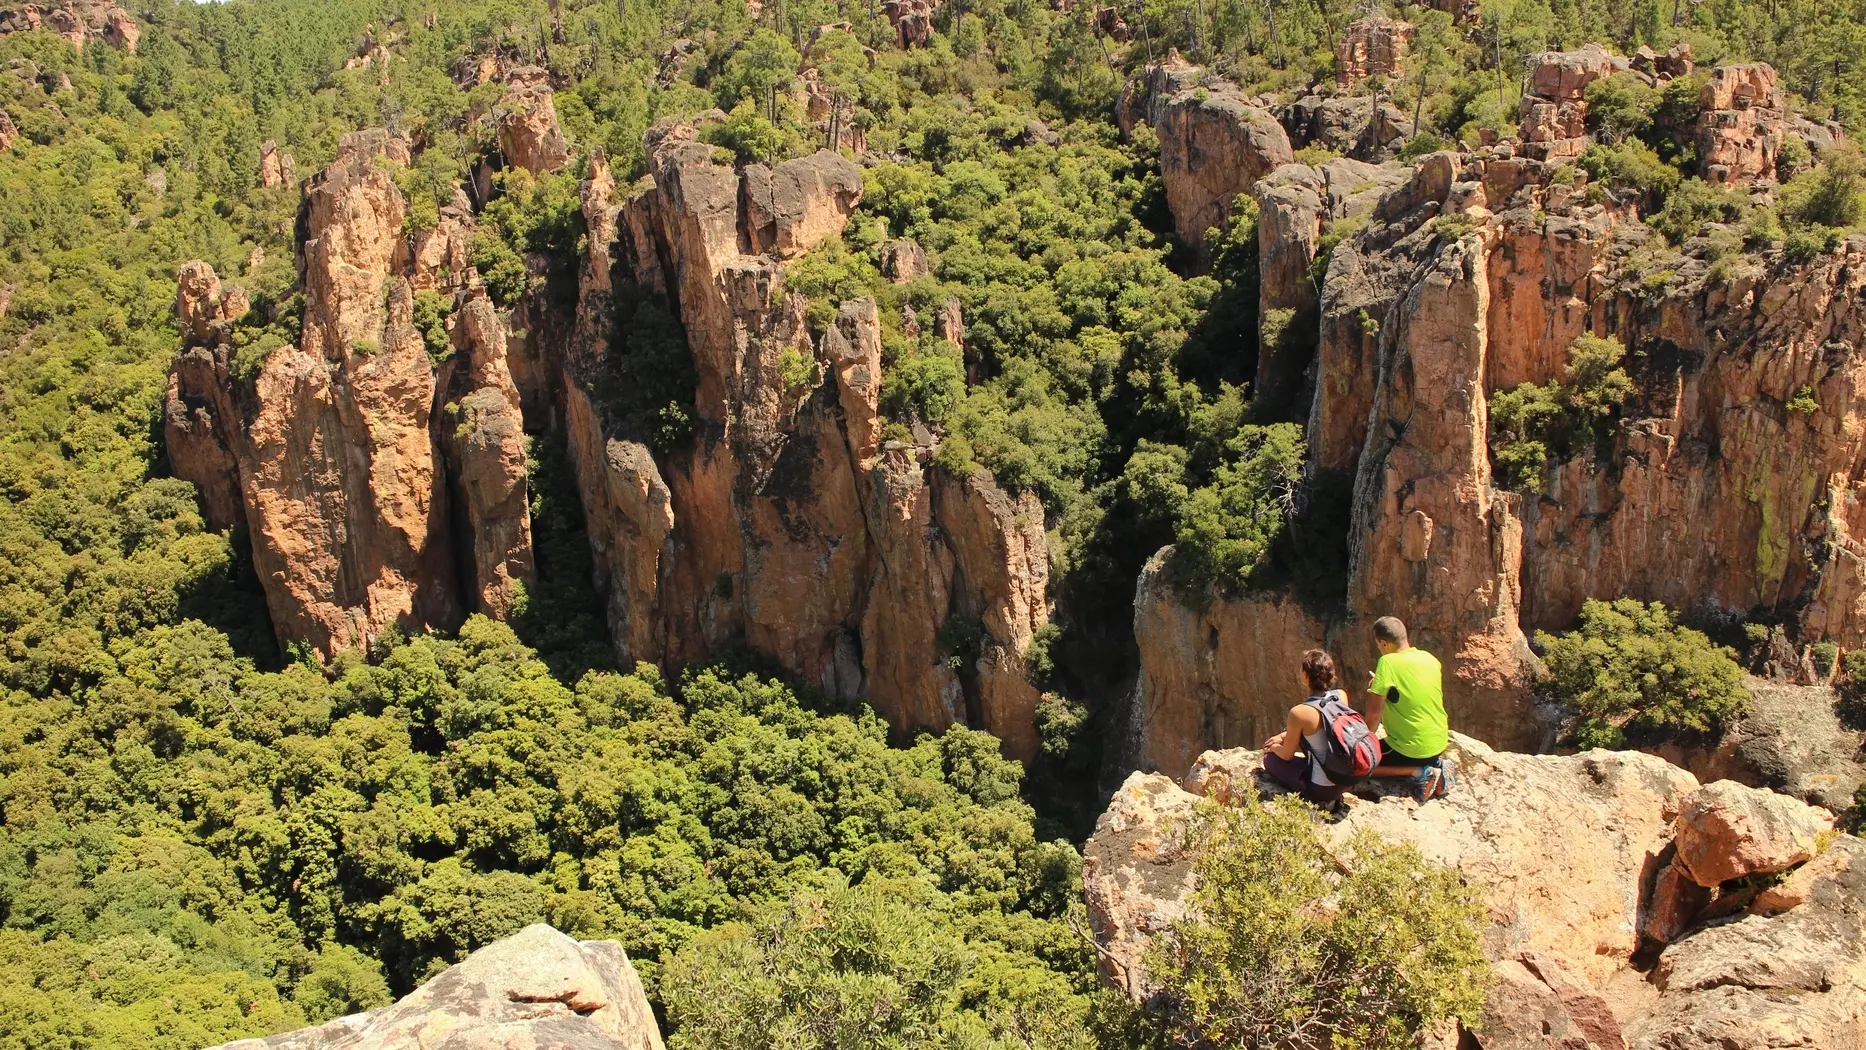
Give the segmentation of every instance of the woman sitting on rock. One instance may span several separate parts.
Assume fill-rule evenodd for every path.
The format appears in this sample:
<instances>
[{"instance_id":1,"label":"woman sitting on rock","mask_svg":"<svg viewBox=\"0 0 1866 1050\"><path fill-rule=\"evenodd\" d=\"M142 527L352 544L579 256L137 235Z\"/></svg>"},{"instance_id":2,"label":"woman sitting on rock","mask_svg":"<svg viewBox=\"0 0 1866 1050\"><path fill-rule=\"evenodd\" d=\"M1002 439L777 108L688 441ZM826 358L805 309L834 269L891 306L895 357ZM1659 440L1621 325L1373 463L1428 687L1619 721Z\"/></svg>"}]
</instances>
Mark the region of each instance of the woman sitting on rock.
<instances>
[{"instance_id":1,"label":"woman sitting on rock","mask_svg":"<svg viewBox=\"0 0 1866 1050\"><path fill-rule=\"evenodd\" d=\"M1335 661L1324 650L1312 649L1303 653L1299 680L1308 693L1308 699L1290 709L1286 729L1264 741L1263 768L1279 783L1312 802L1325 806L1337 803L1349 785L1337 783L1323 767L1322 756L1326 755L1329 744L1323 710L1331 701L1346 705L1347 697L1336 685Z\"/></svg>"}]
</instances>

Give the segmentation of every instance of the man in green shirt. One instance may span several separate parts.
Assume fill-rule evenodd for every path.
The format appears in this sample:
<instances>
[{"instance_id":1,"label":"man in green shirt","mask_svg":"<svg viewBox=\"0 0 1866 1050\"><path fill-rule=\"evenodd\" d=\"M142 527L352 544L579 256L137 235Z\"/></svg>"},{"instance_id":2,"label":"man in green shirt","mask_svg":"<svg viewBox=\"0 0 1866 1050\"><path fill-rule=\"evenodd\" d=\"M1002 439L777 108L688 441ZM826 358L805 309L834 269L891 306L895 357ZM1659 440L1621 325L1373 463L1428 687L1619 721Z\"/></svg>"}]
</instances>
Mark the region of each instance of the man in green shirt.
<instances>
[{"instance_id":1,"label":"man in green shirt","mask_svg":"<svg viewBox=\"0 0 1866 1050\"><path fill-rule=\"evenodd\" d=\"M1406 627L1397 617L1381 617L1373 625L1376 643L1381 654L1368 688L1371 695L1364 717L1376 735L1385 726L1381 764L1372 772L1375 777L1407 777L1415 781L1422 802L1447 794L1454 780L1441 759L1448 743L1448 723L1443 701L1441 664L1431 653L1410 646Z\"/></svg>"}]
</instances>

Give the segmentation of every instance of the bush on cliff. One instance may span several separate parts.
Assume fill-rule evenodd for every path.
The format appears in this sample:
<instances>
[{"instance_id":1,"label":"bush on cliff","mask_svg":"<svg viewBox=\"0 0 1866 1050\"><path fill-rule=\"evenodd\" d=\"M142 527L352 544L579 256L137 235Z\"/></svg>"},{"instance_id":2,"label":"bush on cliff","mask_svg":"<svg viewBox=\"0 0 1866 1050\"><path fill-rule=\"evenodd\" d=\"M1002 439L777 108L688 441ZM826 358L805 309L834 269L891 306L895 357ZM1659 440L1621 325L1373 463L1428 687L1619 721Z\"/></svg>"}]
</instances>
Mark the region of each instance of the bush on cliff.
<instances>
[{"instance_id":1,"label":"bush on cliff","mask_svg":"<svg viewBox=\"0 0 1866 1050\"><path fill-rule=\"evenodd\" d=\"M1626 351L1617 339L1584 335L1572 342L1562 377L1544 384L1525 383L1493 394L1488 402L1491 463L1500 483L1524 491L1539 490L1544 469L1583 452L1602 453L1611 440L1620 407L1635 390L1631 379L1620 365Z\"/></svg>"},{"instance_id":2,"label":"bush on cliff","mask_svg":"<svg viewBox=\"0 0 1866 1050\"><path fill-rule=\"evenodd\" d=\"M1426 861L1412 845L1390 845L1365 832L1337 851L1324 842L1312 809L1290 797L1223 807L1206 804L1188 835L1198 857L1190 915L1156 938L1143 963L1172 1040L1177 1046L1250 1048L1350 1046L1367 1050L1395 1050L1415 1046L1418 1033L1449 1017L1474 1023L1482 1007L1488 967L1481 950L1482 910L1452 870Z\"/></svg>"},{"instance_id":3,"label":"bush on cliff","mask_svg":"<svg viewBox=\"0 0 1866 1050\"><path fill-rule=\"evenodd\" d=\"M1212 483L1190 491L1177 520L1174 569L1191 591L1198 592L1214 581L1234 590L1247 586L1252 573L1264 563L1293 509L1305 451L1299 427L1294 424L1243 427L1229 444L1230 460L1219 467Z\"/></svg>"},{"instance_id":4,"label":"bush on cliff","mask_svg":"<svg viewBox=\"0 0 1866 1050\"><path fill-rule=\"evenodd\" d=\"M1678 625L1666 606L1624 598L1611 602L1590 599L1584 604L1577 628L1560 636L1538 631L1535 643L1544 650L1545 675L1540 686L1546 697L1578 714L1575 742L1580 747L1621 747L1674 737L1713 734L1744 713L1749 699L1733 650L1715 644L1702 632Z\"/></svg>"}]
</instances>

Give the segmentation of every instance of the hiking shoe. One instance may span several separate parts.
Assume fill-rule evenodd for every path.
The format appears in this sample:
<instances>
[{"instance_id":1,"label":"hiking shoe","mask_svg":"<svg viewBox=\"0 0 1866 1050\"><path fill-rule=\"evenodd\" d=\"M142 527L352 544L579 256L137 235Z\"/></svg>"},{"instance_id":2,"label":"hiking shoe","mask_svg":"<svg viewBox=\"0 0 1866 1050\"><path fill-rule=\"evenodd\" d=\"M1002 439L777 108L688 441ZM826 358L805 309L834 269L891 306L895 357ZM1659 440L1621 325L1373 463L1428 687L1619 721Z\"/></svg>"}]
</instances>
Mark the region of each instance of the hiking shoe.
<instances>
[{"instance_id":1,"label":"hiking shoe","mask_svg":"<svg viewBox=\"0 0 1866 1050\"><path fill-rule=\"evenodd\" d=\"M1448 789L1446 781L1448 774L1441 764L1422 767L1412 778L1416 792L1418 801L1422 804L1445 794Z\"/></svg>"}]
</instances>

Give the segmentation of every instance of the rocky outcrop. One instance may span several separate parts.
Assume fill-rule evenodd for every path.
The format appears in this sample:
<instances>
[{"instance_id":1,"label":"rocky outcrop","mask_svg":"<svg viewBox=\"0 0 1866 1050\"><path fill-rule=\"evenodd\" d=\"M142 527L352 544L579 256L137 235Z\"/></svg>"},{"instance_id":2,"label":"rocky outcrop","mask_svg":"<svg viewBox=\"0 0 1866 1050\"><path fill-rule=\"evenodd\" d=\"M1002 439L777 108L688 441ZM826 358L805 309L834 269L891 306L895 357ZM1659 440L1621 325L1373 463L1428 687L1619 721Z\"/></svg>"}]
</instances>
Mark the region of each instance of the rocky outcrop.
<instances>
[{"instance_id":1,"label":"rocky outcrop","mask_svg":"<svg viewBox=\"0 0 1866 1050\"><path fill-rule=\"evenodd\" d=\"M4 152L9 149L17 138L19 133L17 128L10 116L4 109L0 109L0 152Z\"/></svg>"},{"instance_id":2,"label":"rocky outcrop","mask_svg":"<svg viewBox=\"0 0 1866 1050\"><path fill-rule=\"evenodd\" d=\"M88 41L99 40L109 46L134 54L140 37L140 26L126 10L113 3L90 0L64 0L56 6L27 3L8 11L0 11L0 36L42 28L54 33L81 50Z\"/></svg>"},{"instance_id":3,"label":"rocky outcrop","mask_svg":"<svg viewBox=\"0 0 1866 1050\"><path fill-rule=\"evenodd\" d=\"M902 50L927 47L933 33L933 18L940 5L929 0L884 0L882 10L896 30L898 44Z\"/></svg>"},{"instance_id":4,"label":"rocky outcrop","mask_svg":"<svg viewBox=\"0 0 1866 1050\"><path fill-rule=\"evenodd\" d=\"M1349 538L1351 557L1348 607L1363 614L1344 628L1343 649L1363 662L1374 647L1369 625L1378 610L1404 610L1416 643L1438 655L1445 665L1445 704L1454 724L1518 748L1542 744L1530 690L1535 661L1519 623L1523 534L1518 495L1495 487L1489 460L1484 380L1489 346L1489 246L1480 235L1445 241L1412 280L1404 297L1382 327L1380 360L1366 442L1357 466Z\"/></svg>"},{"instance_id":5,"label":"rocky outcrop","mask_svg":"<svg viewBox=\"0 0 1866 1050\"><path fill-rule=\"evenodd\" d=\"M1320 292L1312 271L1323 234L1338 221L1365 219L1384 192L1407 180L1409 172L1397 164L1377 166L1348 159L1336 159L1314 167L1291 163L1259 180L1251 192L1259 207L1259 352L1254 395L1279 401L1298 400L1292 386L1310 366L1313 353L1312 340Z\"/></svg>"},{"instance_id":6,"label":"rocky outcrop","mask_svg":"<svg viewBox=\"0 0 1866 1050\"><path fill-rule=\"evenodd\" d=\"M1858 871L1866 846L1844 835L1789 881L1797 884L1761 907L1737 883L1687 897L1682 935L1663 945L1643 935L1661 906L1679 813L1705 792L1690 774L1649 755L1596 751L1560 758L1508 754L1455 735L1460 785L1451 795L1423 806L1379 789L1351 801L1344 819L1320 828L1337 849L1360 832L1416 846L1428 860L1450 866L1473 889L1488 915L1482 946L1495 972L1484 1017L1457 1045L1485 1050L1611 1046L1653 1050L1855 1045L1866 992L1859 946L1866 941L1866 879ZM1271 789L1256 751L1204 754L1194 768L1187 790L1158 774L1134 773L1112 799L1085 849L1084 889L1104 979L1142 999L1149 986L1142 961L1152 938L1185 913L1196 876L1180 830L1202 792L1220 800ZM1688 908L1691 899L1712 901L1704 915Z\"/></svg>"},{"instance_id":7,"label":"rocky outcrop","mask_svg":"<svg viewBox=\"0 0 1866 1050\"><path fill-rule=\"evenodd\" d=\"M498 108L497 128L500 149L509 163L536 174L558 171L566 165L569 157L568 144L559 126L553 95L547 84L537 80L515 80L510 82Z\"/></svg>"},{"instance_id":8,"label":"rocky outcrop","mask_svg":"<svg viewBox=\"0 0 1866 1050\"><path fill-rule=\"evenodd\" d=\"M1258 179L1294 158L1286 131L1268 111L1244 98L1234 84L1213 78L1202 81L1197 68L1185 64L1175 52L1166 60L1142 71L1125 89L1116 114L1123 129L1130 129L1143 118L1158 136L1163 179L1176 233L1185 244L1202 249L1207 229L1225 227L1236 196L1249 192Z\"/></svg>"},{"instance_id":9,"label":"rocky outcrop","mask_svg":"<svg viewBox=\"0 0 1866 1050\"><path fill-rule=\"evenodd\" d=\"M1528 156L1538 159L1555 159L1578 156L1589 143L1587 136L1585 90L1590 84L1615 72L1615 58L1597 45L1589 45L1577 51L1539 53L1531 59L1527 85L1519 107L1520 133Z\"/></svg>"},{"instance_id":10,"label":"rocky outcrop","mask_svg":"<svg viewBox=\"0 0 1866 1050\"><path fill-rule=\"evenodd\" d=\"M344 137L337 161L308 184L301 221L304 318L299 341L237 370L228 328L246 308L202 263L184 267L178 312L186 346L172 368L165 420L171 461L178 475L196 483L210 522L221 528L242 520L251 528L254 561L280 638L326 654L360 646L390 625L408 629L452 626L472 609L503 615L531 564L523 443L500 325L463 264L472 218L450 205L435 228L414 239L404 231L404 202L391 170L409 161L406 143L377 130ZM431 346L414 322L416 289L460 303L450 356ZM452 511L457 504L467 525L458 530ZM472 570L463 580L458 549Z\"/></svg>"},{"instance_id":11,"label":"rocky outcrop","mask_svg":"<svg viewBox=\"0 0 1866 1050\"><path fill-rule=\"evenodd\" d=\"M269 140L260 146L260 181L262 186L269 189L290 186L297 181L295 160L290 153L282 152L275 141Z\"/></svg>"},{"instance_id":12,"label":"rocky outcrop","mask_svg":"<svg viewBox=\"0 0 1866 1050\"><path fill-rule=\"evenodd\" d=\"M1314 94L1304 96L1282 107L1277 115L1294 148L1321 147L1360 161L1375 163L1391 159L1413 132L1411 114L1390 102L1367 95L1345 94L1325 95Z\"/></svg>"},{"instance_id":13,"label":"rocky outcrop","mask_svg":"<svg viewBox=\"0 0 1866 1050\"><path fill-rule=\"evenodd\" d=\"M527 1048L562 1050L662 1050L662 1040L640 978L619 943L612 941L578 941L540 923L477 950L393 1005L286 1034L225 1044L213 1050L398 1050L415 1047L455 1050Z\"/></svg>"},{"instance_id":14,"label":"rocky outcrop","mask_svg":"<svg viewBox=\"0 0 1866 1050\"><path fill-rule=\"evenodd\" d=\"M1702 179L1715 185L1743 184L1758 181L1773 181L1776 177L1776 162L1789 118L1774 68L1764 63L1719 66L1711 72L1700 93L1696 143Z\"/></svg>"},{"instance_id":15,"label":"rocky outcrop","mask_svg":"<svg viewBox=\"0 0 1866 1050\"><path fill-rule=\"evenodd\" d=\"M1034 756L1036 692L1024 673L1024 653L1049 614L1043 511L1033 495L1007 495L982 473L958 478L931 466L929 444L883 443L880 417L881 323L872 300L845 301L826 331L811 333L803 299L785 288L785 261L838 234L862 192L859 169L827 150L771 167L717 165L711 148L677 127L652 135L653 181L618 205L606 169L594 170L583 195L591 247L563 396L573 452L618 652L624 658L683 664L742 641L773 655L783 667L837 696L867 698L902 731L966 723L996 732L1014 757ZM630 368L630 333L614 331L609 304L617 294L654 297L678 313L694 363L696 432L691 446L656 456L631 434L607 389Z\"/></svg>"},{"instance_id":16,"label":"rocky outcrop","mask_svg":"<svg viewBox=\"0 0 1866 1050\"><path fill-rule=\"evenodd\" d=\"M1568 629L1586 599L1631 596L1687 610L1742 616L1775 609L1804 645L1823 636L1848 647L1866 642L1866 548L1861 548L1860 433L1851 392L1862 382L1861 239L1805 265L1772 258L1713 277L1705 261L1674 254L1671 280L1653 281L1649 235L1628 208L1551 177L1552 164L1488 152L1474 156L1432 155L1379 200L1362 228L1333 249L1321 298L1314 360L1279 365L1287 375L1314 374L1306 434L1314 472L1353 472L1352 571L1344 608L1325 618L1325 629L1263 659L1293 667L1301 648L1325 644L1355 682L1369 670L1374 650L1356 625L1392 612L1409 621L1456 674L1453 721L1511 747L1533 747L1547 740L1527 701L1525 632ZM1591 333L1621 339L1637 389L1610 452L1552 465L1534 493L1501 492L1490 475L1488 397L1499 390L1560 377L1574 338ZM1287 223L1271 179L1258 225L1265 294L1285 286L1313 227ZM1274 718L1289 700L1283 687L1255 699L1256 678L1218 679L1210 687L1229 699L1229 718ZM1157 666L1182 651L1175 641L1140 638L1143 681L1177 681L1191 672ZM1790 787L1789 762L1757 754L1773 771L1742 778ZM1227 616L1214 621L1244 638L1283 635ZM1198 735L1149 753L1181 755L1215 741ZM1828 792L1849 774L1837 767L1822 774ZM1240 609L1267 609L1264 595L1236 599Z\"/></svg>"},{"instance_id":17,"label":"rocky outcrop","mask_svg":"<svg viewBox=\"0 0 1866 1050\"><path fill-rule=\"evenodd\" d=\"M1339 83L1346 85L1371 76L1378 76L1390 79L1402 76L1404 57L1414 35L1414 27L1409 23L1380 16L1359 19L1346 27L1336 45L1337 68L1336 76Z\"/></svg>"}]
</instances>

